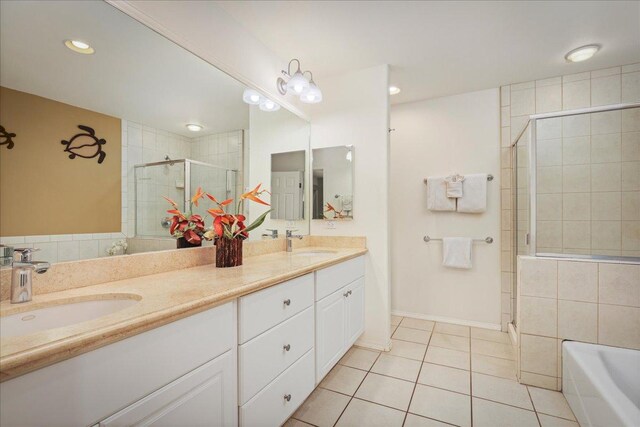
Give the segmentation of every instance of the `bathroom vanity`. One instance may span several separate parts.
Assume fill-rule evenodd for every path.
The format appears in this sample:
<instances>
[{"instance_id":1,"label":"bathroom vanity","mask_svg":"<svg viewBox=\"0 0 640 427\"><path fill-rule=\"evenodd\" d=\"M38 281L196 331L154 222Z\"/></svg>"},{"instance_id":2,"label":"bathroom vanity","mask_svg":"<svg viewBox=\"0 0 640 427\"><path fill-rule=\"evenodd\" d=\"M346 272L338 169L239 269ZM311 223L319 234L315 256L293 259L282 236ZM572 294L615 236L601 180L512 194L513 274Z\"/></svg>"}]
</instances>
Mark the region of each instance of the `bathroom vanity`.
<instances>
[{"instance_id":1,"label":"bathroom vanity","mask_svg":"<svg viewBox=\"0 0 640 427\"><path fill-rule=\"evenodd\" d=\"M293 253L277 252L248 258L245 266L235 269L216 269L210 265L46 294L29 304L49 306L57 301L67 302L122 296L125 288L140 298L138 302L117 312L78 324L3 339L0 365L2 373L0 422L3 426L26 425L74 426L173 425L277 426L285 422L362 333L364 328L364 248L344 248L330 251L301 250Z\"/></svg>"}]
</instances>

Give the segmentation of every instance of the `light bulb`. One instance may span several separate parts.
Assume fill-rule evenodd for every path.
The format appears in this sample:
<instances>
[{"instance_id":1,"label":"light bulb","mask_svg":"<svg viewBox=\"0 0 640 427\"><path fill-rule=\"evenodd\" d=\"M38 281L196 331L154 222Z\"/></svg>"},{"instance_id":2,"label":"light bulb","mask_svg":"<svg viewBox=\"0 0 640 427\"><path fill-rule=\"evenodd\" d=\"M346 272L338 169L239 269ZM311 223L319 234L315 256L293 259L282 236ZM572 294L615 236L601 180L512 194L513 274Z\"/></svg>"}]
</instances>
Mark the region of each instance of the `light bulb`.
<instances>
[{"instance_id":1,"label":"light bulb","mask_svg":"<svg viewBox=\"0 0 640 427\"><path fill-rule=\"evenodd\" d=\"M280 109L280 105L269 99L266 99L262 102L261 102L259 106L260 110L265 111L276 111Z\"/></svg>"},{"instance_id":2,"label":"light bulb","mask_svg":"<svg viewBox=\"0 0 640 427\"><path fill-rule=\"evenodd\" d=\"M288 89L292 90L294 92L299 95L305 92L309 88L310 84L309 82L299 70L290 78L287 84Z\"/></svg>"},{"instance_id":3,"label":"light bulb","mask_svg":"<svg viewBox=\"0 0 640 427\"><path fill-rule=\"evenodd\" d=\"M401 92L401 89L396 86L390 86L389 89L389 94L391 95L395 95Z\"/></svg>"},{"instance_id":4,"label":"light bulb","mask_svg":"<svg viewBox=\"0 0 640 427\"><path fill-rule=\"evenodd\" d=\"M248 88L244 90L243 95L243 101L248 104L252 105L256 105L260 104L262 96L256 91Z\"/></svg>"},{"instance_id":5,"label":"light bulb","mask_svg":"<svg viewBox=\"0 0 640 427\"><path fill-rule=\"evenodd\" d=\"M322 92L315 83L311 80L307 91L301 95L300 100L304 103L314 104L322 101Z\"/></svg>"}]
</instances>

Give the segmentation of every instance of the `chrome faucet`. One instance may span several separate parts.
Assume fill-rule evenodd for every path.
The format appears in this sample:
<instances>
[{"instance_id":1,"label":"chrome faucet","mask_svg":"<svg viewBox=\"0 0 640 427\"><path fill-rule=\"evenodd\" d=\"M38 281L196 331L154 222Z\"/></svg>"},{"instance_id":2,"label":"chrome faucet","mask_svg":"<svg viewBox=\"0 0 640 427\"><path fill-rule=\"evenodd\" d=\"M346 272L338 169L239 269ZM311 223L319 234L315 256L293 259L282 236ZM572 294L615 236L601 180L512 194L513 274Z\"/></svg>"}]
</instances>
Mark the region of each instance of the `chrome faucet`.
<instances>
[{"instance_id":1,"label":"chrome faucet","mask_svg":"<svg viewBox=\"0 0 640 427\"><path fill-rule=\"evenodd\" d=\"M286 230L286 251L288 252L292 252L292 239L294 238L301 239L304 237L301 235L293 235L293 231L298 231L296 230Z\"/></svg>"},{"instance_id":2,"label":"chrome faucet","mask_svg":"<svg viewBox=\"0 0 640 427\"><path fill-rule=\"evenodd\" d=\"M262 237L268 237L272 239L276 239L279 237L277 229L266 229L266 231L270 231L272 233L266 233L262 234Z\"/></svg>"},{"instance_id":3,"label":"chrome faucet","mask_svg":"<svg viewBox=\"0 0 640 427\"><path fill-rule=\"evenodd\" d=\"M16 248L14 251L16 255L19 254L19 260L14 259L12 263L11 298L11 304L27 302L32 300L32 276L34 271L39 274L45 273L50 267L50 263L42 261L32 261L32 253L40 249L34 248Z\"/></svg>"}]
</instances>

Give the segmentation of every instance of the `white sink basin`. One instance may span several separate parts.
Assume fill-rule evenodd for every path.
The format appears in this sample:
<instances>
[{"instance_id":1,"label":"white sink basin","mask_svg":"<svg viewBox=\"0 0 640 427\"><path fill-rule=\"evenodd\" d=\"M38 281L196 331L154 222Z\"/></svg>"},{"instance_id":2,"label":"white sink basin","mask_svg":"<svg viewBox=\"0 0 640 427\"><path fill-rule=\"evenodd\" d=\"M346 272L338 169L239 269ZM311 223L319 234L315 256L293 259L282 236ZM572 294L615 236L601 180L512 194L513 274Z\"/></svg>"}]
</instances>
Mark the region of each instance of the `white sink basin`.
<instances>
[{"instance_id":1,"label":"white sink basin","mask_svg":"<svg viewBox=\"0 0 640 427\"><path fill-rule=\"evenodd\" d=\"M307 251L295 251L292 255L299 256L309 256L307 257L322 255L333 254L337 253L337 251L327 250L309 250Z\"/></svg>"},{"instance_id":2,"label":"white sink basin","mask_svg":"<svg viewBox=\"0 0 640 427\"><path fill-rule=\"evenodd\" d=\"M0 337L4 338L27 335L33 333L67 326L87 321L111 314L135 305L141 299L136 295L132 295L115 299L97 299L85 301L56 304L33 310L0 317Z\"/></svg>"}]
</instances>

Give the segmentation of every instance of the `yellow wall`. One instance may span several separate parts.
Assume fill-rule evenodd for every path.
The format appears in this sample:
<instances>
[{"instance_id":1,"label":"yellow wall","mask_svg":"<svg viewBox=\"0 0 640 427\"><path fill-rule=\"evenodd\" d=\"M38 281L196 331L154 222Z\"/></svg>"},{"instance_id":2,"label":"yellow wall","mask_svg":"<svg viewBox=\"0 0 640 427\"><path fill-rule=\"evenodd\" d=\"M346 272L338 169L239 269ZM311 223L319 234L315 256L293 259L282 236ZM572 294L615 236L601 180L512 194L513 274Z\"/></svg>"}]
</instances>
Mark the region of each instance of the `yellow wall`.
<instances>
[{"instance_id":1,"label":"yellow wall","mask_svg":"<svg viewBox=\"0 0 640 427\"><path fill-rule=\"evenodd\" d=\"M121 120L116 118L0 86L0 124L8 132L15 133L13 149L7 149L7 145L0 145L0 236L44 235L59 234L119 232L121 228ZM97 137L107 140L102 149L107 154L102 164L98 164L98 158L87 159L79 157L71 160L61 141L68 140L81 131L77 126L82 124L93 128ZM82 154L93 148L84 148Z\"/></svg>"}]
</instances>

